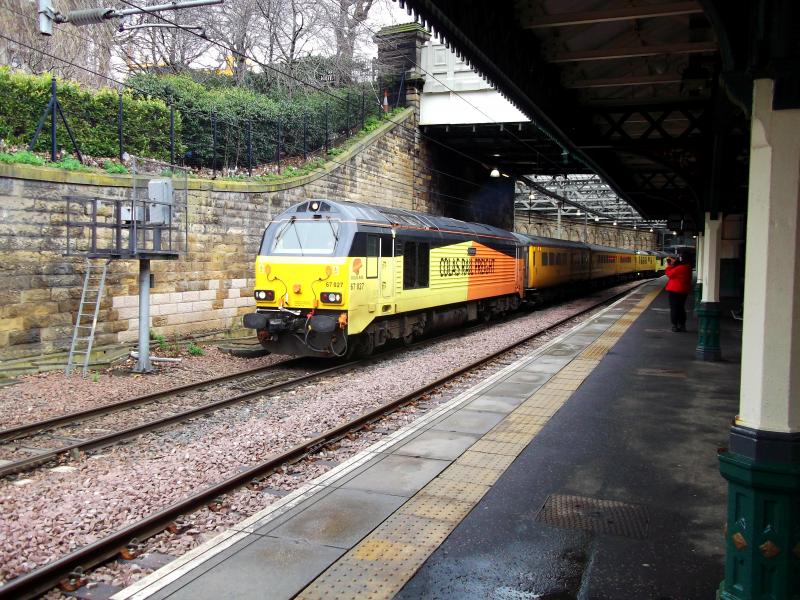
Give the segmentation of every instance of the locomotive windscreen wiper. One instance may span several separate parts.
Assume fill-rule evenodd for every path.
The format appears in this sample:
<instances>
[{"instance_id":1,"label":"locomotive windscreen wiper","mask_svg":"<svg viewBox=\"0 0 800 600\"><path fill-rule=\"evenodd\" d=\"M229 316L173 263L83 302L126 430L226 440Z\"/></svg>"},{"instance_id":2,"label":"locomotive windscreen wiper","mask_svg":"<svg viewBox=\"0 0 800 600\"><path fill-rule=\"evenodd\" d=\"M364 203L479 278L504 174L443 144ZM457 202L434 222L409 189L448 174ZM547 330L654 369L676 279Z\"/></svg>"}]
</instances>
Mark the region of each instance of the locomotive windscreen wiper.
<instances>
[{"instance_id":1,"label":"locomotive windscreen wiper","mask_svg":"<svg viewBox=\"0 0 800 600\"><path fill-rule=\"evenodd\" d=\"M334 228L331 218L329 216L325 218L327 219L327 221L335 239L335 243L339 241L339 238L338 233L336 228Z\"/></svg>"}]
</instances>

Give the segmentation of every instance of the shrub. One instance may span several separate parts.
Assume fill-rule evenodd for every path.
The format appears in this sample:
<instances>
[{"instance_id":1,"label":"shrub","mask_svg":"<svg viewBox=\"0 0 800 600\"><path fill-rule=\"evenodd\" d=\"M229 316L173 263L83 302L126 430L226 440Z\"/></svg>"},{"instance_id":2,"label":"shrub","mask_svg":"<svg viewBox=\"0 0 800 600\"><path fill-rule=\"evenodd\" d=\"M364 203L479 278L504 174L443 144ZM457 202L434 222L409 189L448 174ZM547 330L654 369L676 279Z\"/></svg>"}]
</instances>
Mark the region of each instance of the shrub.
<instances>
[{"instance_id":1,"label":"shrub","mask_svg":"<svg viewBox=\"0 0 800 600\"><path fill-rule=\"evenodd\" d=\"M188 353L192 356L201 356L204 354L204 350L199 346L192 341L187 345L187 349Z\"/></svg>"},{"instance_id":2,"label":"shrub","mask_svg":"<svg viewBox=\"0 0 800 600\"><path fill-rule=\"evenodd\" d=\"M305 123L307 149L312 151L324 146L326 105L328 114L328 135L331 139L346 132L348 124L354 129L360 127L362 87L356 85L330 90L335 97L320 91L290 92L277 85L266 85L257 78L250 78L245 81L260 82L269 95L246 86L233 86L231 77L212 77L200 84L187 75L158 75L151 73L138 73L129 78L130 84L151 96L173 103L182 116L182 139L186 148L185 159L190 165L212 167L213 154L211 114L215 114L217 122L217 143L216 164L219 169L227 169L235 166L247 167L247 134L248 122L252 123L253 165L275 162L277 145L277 122L281 124L282 156L299 155L303 151ZM379 110L375 102L368 102L366 107L372 116ZM339 101L335 98L350 98L349 111L347 102Z\"/></svg>"},{"instance_id":3,"label":"shrub","mask_svg":"<svg viewBox=\"0 0 800 600\"><path fill-rule=\"evenodd\" d=\"M90 91L73 82L59 80L57 87L58 98L82 152L88 155L101 157L115 156L118 152L117 119L119 98L116 91L109 89ZM11 72L7 67L0 67L0 137L11 144L28 145L32 139L37 123L50 98L51 79L49 75L35 76ZM169 159L169 109L162 100L136 97L129 93L122 95L124 122L124 147L130 154L161 159ZM57 123L58 148L71 149L71 142L60 118ZM45 127L38 139L35 151L47 151L50 147L49 127ZM176 114L175 125L179 152L183 151L180 141L181 123L180 114Z\"/></svg>"}]
</instances>

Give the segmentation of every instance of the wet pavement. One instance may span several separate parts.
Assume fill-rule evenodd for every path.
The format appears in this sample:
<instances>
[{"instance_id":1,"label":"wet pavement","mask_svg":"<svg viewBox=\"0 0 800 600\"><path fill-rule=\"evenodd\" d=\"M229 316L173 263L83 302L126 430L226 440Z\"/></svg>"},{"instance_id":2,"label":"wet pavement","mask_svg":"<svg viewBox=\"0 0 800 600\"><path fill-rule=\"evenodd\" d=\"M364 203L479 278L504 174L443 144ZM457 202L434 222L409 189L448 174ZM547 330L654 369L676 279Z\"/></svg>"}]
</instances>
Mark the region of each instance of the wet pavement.
<instances>
[{"instance_id":1,"label":"wet pavement","mask_svg":"<svg viewBox=\"0 0 800 600\"><path fill-rule=\"evenodd\" d=\"M741 322L722 320L723 362L713 363L695 361L696 321L690 320L688 333L672 333L669 328L666 296L662 293L638 319L468 515L397 595L396 599L463 598L508 600L605 599L712 599L723 576L726 487L718 471L717 449L727 443L728 427L738 408ZM560 518L560 527L549 523L540 511L548 500L555 501L578 496L570 507L549 512ZM596 506L603 501L615 501L615 510Z\"/></svg>"}]
</instances>

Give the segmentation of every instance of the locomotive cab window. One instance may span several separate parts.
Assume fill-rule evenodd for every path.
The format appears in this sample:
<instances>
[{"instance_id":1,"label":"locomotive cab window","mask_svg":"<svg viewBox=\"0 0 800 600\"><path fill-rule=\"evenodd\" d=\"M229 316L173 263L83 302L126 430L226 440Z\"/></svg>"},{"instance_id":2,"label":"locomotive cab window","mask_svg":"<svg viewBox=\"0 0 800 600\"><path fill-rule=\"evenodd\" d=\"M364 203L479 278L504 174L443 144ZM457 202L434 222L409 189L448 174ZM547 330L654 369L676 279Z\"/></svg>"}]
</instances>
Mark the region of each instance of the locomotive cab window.
<instances>
[{"instance_id":1,"label":"locomotive cab window","mask_svg":"<svg viewBox=\"0 0 800 600\"><path fill-rule=\"evenodd\" d=\"M366 277L369 279L378 277L380 250L380 237L373 235L368 235L366 238Z\"/></svg>"},{"instance_id":2,"label":"locomotive cab window","mask_svg":"<svg viewBox=\"0 0 800 600\"><path fill-rule=\"evenodd\" d=\"M403 288L407 289L424 288L429 287L429 262L430 247L428 243L414 242L405 242L403 246Z\"/></svg>"},{"instance_id":3,"label":"locomotive cab window","mask_svg":"<svg viewBox=\"0 0 800 600\"><path fill-rule=\"evenodd\" d=\"M300 220L292 218L292 220L271 224L269 228L276 227L277 230L272 241L270 252L265 252L262 247L262 254L310 255L333 254L339 237L339 222L328 218L324 220Z\"/></svg>"}]
</instances>

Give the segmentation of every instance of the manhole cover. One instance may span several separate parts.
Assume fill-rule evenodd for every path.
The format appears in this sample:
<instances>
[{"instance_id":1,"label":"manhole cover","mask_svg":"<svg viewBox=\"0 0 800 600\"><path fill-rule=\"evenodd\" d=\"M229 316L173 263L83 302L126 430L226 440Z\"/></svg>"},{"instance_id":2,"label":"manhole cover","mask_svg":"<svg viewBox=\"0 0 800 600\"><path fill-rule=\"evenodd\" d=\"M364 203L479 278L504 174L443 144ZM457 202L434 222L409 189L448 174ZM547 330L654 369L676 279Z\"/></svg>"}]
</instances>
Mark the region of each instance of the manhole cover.
<instances>
[{"instance_id":1,"label":"manhole cover","mask_svg":"<svg viewBox=\"0 0 800 600\"><path fill-rule=\"evenodd\" d=\"M615 501L568 495L550 495L537 515L536 520L558 527L586 530L634 538L646 538L650 520L644 507Z\"/></svg>"}]
</instances>

